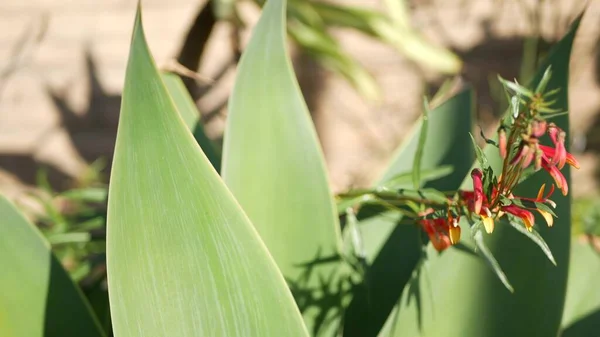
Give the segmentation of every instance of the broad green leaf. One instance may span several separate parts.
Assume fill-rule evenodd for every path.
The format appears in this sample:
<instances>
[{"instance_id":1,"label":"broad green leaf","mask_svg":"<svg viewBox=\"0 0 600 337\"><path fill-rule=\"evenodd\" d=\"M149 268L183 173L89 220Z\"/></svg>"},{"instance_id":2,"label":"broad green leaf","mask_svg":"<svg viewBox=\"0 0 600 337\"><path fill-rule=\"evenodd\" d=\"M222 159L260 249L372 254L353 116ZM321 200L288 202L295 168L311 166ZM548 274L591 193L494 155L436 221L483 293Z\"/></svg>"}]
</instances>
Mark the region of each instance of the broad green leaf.
<instances>
[{"instance_id":1,"label":"broad green leaf","mask_svg":"<svg viewBox=\"0 0 600 337\"><path fill-rule=\"evenodd\" d=\"M504 223L497 223L492 235L484 235L485 243L498 262L514 289L514 294L508 291L485 261L473 254L473 242L467 234L462 236L460 245L438 255L430 245L427 251L427 258L422 261L421 266L405 289L396 311L388 320L389 336L446 336L450 337L477 336L485 337L506 336L557 336L565 298L570 240L570 198L557 193L552 198L557 203L556 212L558 219L552 228L547 228L542 217L536 217L536 227L552 252L557 265L553 265L535 243ZM536 75L531 87L536 87L548 66L552 65L553 75L547 85L548 89L563 88L558 95L557 107L568 111L567 89L569 57L577 26L576 22L570 32L559 43ZM543 183L553 183L548 174L542 169L517 188L515 195L533 197ZM502 162L497 148L487 146L485 152L492 168L496 169ZM568 115L554 119L563 130L569 130ZM466 179L463 188L470 188L469 179ZM569 178L569 168L564 168L563 173ZM463 232L469 232L467 224L463 223Z\"/></svg>"},{"instance_id":2,"label":"broad green leaf","mask_svg":"<svg viewBox=\"0 0 600 337\"><path fill-rule=\"evenodd\" d=\"M400 296L403 288L408 281L421 255L420 230L413 226L397 225L403 218L396 212L387 212L365 219L369 210L358 213L362 219L359 225L369 265L366 276L366 286L358 291L349 307L345 320L344 336L375 336L380 330ZM429 114L428 133L424 148L421 167L423 171L432 170L448 164L453 167L452 173L441 179L428 182L423 186L443 190L457 189L470 168L474 158L471 148L469 134L472 124L473 102L473 92L469 89L464 89L458 93L431 110ZM412 169L422 123L418 123L411 135L407 136L407 140L398 150L386 171L379 181L384 182L401 173ZM408 188L412 187L412 181L408 180L404 186L396 186Z\"/></svg>"},{"instance_id":3,"label":"broad green leaf","mask_svg":"<svg viewBox=\"0 0 600 337\"><path fill-rule=\"evenodd\" d=\"M334 333L340 311L343 282L339 279L341 236L334 203L329 189L323 157L317 139L315 130L295 77L286 46L285 1L271 0L266 3L261 18L241 59L234 89L229 102L229 113L224 141L223 178L253 223L287 280L309 327L313 334Z\"/></svg>"},{"instance_id":4,"label":"broad green leaf","mask_svg":"<svg viewBox=\"0 0 600 337\"><path fill-rule=\"evenodd\" d=\"M192 134L215 169L219 172L221 163L221 158L214 145L210 139L206 136L197 107L185 86L179 75L172 73L164 72L160 75L172 99L184 122Z\"/></svg>"},{"instance_id":5,"label":"broad green leaf","mask_svg":"<svg viewBox=\"0 0 600 337\"><path fill-rule=\"evenodd\" d=\"M586 242L581 240L572 242L566 301L561 325L562 331L560 337L592 337L597 336L600 328L600 251L590 242Z\"/></svg>"},{"instance_id":6,"label":"broad green leaf","mask_svg":"<svg viewBox=\"0 0 600 337\"><path fill-rule=\"evenodd\" d=\"M107 264L111 314L115 336L308 336L300 314L282 276L254 228L190 134L156 68L146 43L141 22L141 14L138 9L127 69L108 200Z\"/></svg>"},{"instance_id":7,"label":"broad green leaf","mask_svg":"<svg viewBox=\"0 0 600 337\"><path fill-rule=\"evenodd\" d=\"M4 271L0 279L0 337L34 337L105 336L93 314L90 307L77 287L52 253L50 246L35 227L4 197L0 195L0 254L1 264Z\"/></svg>"}]
</instances>

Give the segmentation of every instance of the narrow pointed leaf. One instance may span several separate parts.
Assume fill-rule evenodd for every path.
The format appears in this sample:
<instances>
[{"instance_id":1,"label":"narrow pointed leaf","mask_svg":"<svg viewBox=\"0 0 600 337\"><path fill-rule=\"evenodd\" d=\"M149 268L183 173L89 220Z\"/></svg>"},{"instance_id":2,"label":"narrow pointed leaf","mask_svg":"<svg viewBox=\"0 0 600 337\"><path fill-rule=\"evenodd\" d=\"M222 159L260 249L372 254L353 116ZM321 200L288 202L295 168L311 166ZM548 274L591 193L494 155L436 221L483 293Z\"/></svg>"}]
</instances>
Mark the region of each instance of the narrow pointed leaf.
<instances>
[{"instance_id":1,"label":"narrow pointed leaf","mask_svg":"<svg viewBox=\"0 0 600 337\"><path fill-rule=\"evenodd\" d=\"M201 121L201 117L195 104L179 75L172 73L164 72L160 75L171 97L185 124L192 133L194 137L215 169L220 172L221 158L213 143L206 135Z\"/></svg>"},{"instance_id":2,"label":"narrow pointed leaf","mask_svg":"<svg viewBox=\"0 0 600 337\"><path fill-rule=\"evenodd\" d=\"M108 202L107 262L111 313L115 336L307 336L300 314L280 272L251 224L189 132L162 80L147 47L138 10L135 23L124 89Z\"/></svg>"},{"instance_id":3,"label":"narrow pointed leaf","mask_svg":"<svg viewBox=\"0 0 600 337\"><path fill-rule=\"evenodd\" d=\"M483 260L464 247L471 247L475 244L469 236L462 235L461 246L451 248L438 255L430 248L427 257L412 283L404 291L394 319L396 324L389 336L443 336L452 337L475 336L490 337L513 336L557 336L565 298L570 240L570 198L555 194L557 220L552 228L540 227L539 232L552 252L556 262L556 266L539 252L539 247L528 238L511 229L509 225L498 222L492 235L485 235L485 244L498 262L514 289L514 293L507 292L495 273ZM571 30L555 47L534 78L531 87L536 87L548 66L552 65L553 75L547 86L548 90L563 88L557 96L557 107L568 111L568 97L567 93L569 61L572 44L578 24L577 20ZM515 195L532 197L543 183L551 184L552 180L545 171L540 170L516 189ZM492 168L496 169L502 162L497 148L486 146L485 152ZM560 116L555 121L563 130L569 130L568 116ZM566 166L562 172L569 178L569 170ZM470 188L469 178L462 188ZM464 231L469 231L465 221L462 225ZM536 222L543 223L543 219L538 215ZM419 297L422 301L410 301Z\"/></svg>"},{"instance_id":4,"label":"narrow pointed leaf","mask_svg":"<svg viewBox=\"0 0 600 337\"><path fill-rule=\"evenodd\" d=\"M329 187L323 158L312 121L295 77L286 46L286 2L282 0L269 0L263 8L261 18L241 59L233 92L229 102L229 113L224 142L223 178L253 223L290 285L310 330L314 334L333 334L338 328L341 300L340 280L337 275L340 269L341 236L334 203Z\"/></svg>"},{"instance_id":5,"label":"narrow pointed leaf","mask_svg":"<svg viewBox=\"0 0 600 337\"><path fill-rule=\"evenodd\" d=\"M365 286L358 289L349 307L345 320L344 336L376 336L381 329L401 294L404 285L408 282L421 254L421 231L414 226L398 225L403 217L397 212L382 212L364 208L358 215L368 266ZM424 145L421 169L425 171L448 165L453 167L452 173L442 178L427 182L423 186L443 190L452 190L458 187L469 170L474 157L470 147L469 131L472 125L473 98L471 89L464 89L430 111L428 124L429 134ZM402 172L410 171L413 167L421 125L420 120L411 135L407 136L407 140L400 146L378 184L386 181ZM413 182L409 179L404 186L397 185L396 188L410 188Z\"/></svg>"},{"instance_id":6,"label":"narrow pointed leaf","mask_svg":"<svg viewBox=\"0 0 600 337\"><path fill-rule=\"evenodd\" d=\"M29 222L8 200L0 195L0 261L4 271L0 279L0 337L48 337L81 336L100 337L104 335L89 305L77 287L52 253L51 247L34 225Z\"/></svg>"},{"instance_id":7,"label":"narrow pointed leaf","mask_svg":"<svg viewBox=\"0 0 600 337\"><path fill-rule=\"evenodd\" d=\"M419 189L421 180L420 176L421 174L421 168L423 153L424 148L427 137L428 126L429 104L426 98L423 102L423 115L421 119L421 127L420 129L417 147L413 161L413 188Z\"/></svg>"},{"instance_id":8,"label":"narrow pointed leaf","mask_svg":"<svg viewBox=\"0 0 600 337\"><path fill-rule=\"evenodd\" d=\"M543 238L536 230L532 228L531 232L522 225L514 221L508 221L509 224L519 232L528 237L532 241L539 246L548 259L556 266L556 262L552 253L549 247Z\"/></svg>"},{"instance_id":9,"label":"narrow pointed leaf","mask_svg":"<svg viewBox=\"0 0 600 337\"><path fill-rule=\"evenodd\" d=\"M483 238L483 232L480 228L474 235L474 239L477 249L476 251L481 255L491 268L496 274L498 278L508 290L512 293L514 292L514 289L500 266L498 262L493 255L486 245Z\"/></svg>"}]
</instances>

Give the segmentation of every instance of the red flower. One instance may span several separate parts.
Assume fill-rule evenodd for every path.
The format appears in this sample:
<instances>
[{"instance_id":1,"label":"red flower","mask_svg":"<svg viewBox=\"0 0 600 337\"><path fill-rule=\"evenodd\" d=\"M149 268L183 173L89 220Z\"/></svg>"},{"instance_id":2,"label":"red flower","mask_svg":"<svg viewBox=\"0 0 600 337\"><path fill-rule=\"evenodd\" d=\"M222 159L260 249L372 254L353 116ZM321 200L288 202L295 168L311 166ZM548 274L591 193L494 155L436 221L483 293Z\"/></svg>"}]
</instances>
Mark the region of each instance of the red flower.
<instances>
[{"instance_id":1,"label":"red flower","mask_svg":"<svg viewBox=\"0 0 600 337\"><path fill-rule=\"evenodd\" d=\"M473 198L473 211L478 215L481 211L485 195L483 191L483 184L482 180L483 176L481 169L476 168L472 170L471 175L473 182L474 193Z\"/></svg>"},{"instance_id":2,"label":"red flower","mask_svg":"<svg viewBox=\"0 0 600 337\"><path fill-rule=\"evenodd\" d=\"M568 193L568 184L566 179L562 173L560 171L557 166L551 165L546 158L542 157L542 168L543 168L550 174L558 188L561 189L563 195L567 195Z\"/></svg>"},{"instance_id":3,"label":"red flower","mask_svg":"<svg viewBox=\"0 0 600 337\"><path fill-rule=\"evenodd\" d=\"M566 149L564 144L566 136L565 132L559 128L553 123L549 127L548 133L551 139L555 146L554 154L552 158L551 163L561 169L564 167L566 161L567 153Z\"/></svg>"},{"instance_id":4,"label":"red flower","mask_svg":"<svg viewBox=\"0 0 600 337\"><path fill-rule=\"evenodd\" d=\"M513 204L510 205L501 207L502 211L508 213L512 214L520 218L521 218L525 225L530 232L534 224L534 218L533 214L529 211L525 209L519 207Z\"/></svg>"},{"instance_id":5,"label":"red flower","mask_svg":"<svg viewBox=\"0 0 600 337\"><path fill-rule=\"evenodd\" d=\"M547 146L543 145L539 145L539 148L542 152L542 156L547 158L549 162L555 157L557 152L554 148ZM575 157L572 154L565 151L565 157L564 159L566 163L575 168L578 169L580 168L579 163ZM559 167L560 170L563 167Z\"/></svg>"},{"instance_id":6,"label":"red flower","mask_svg":"<svg viewBox=\"0 0 600 337\"><path fill-rule=\"evenodd\" d=\"M428 235L431 242L435 249L440 252L457 243L460 238L460 228L457 219L435 218L437 219L423 219L419 221L424 230Z\"/></svg>"}]
</instances>

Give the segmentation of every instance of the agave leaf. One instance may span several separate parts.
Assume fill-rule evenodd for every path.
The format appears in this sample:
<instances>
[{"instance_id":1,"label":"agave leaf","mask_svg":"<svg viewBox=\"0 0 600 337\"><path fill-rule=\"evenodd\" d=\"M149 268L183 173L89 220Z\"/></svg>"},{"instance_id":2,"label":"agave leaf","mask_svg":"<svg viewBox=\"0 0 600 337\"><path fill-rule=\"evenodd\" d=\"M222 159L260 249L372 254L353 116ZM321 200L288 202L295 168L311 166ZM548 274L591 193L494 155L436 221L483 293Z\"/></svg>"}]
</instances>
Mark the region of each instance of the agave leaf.
<instances>
[{"instance_id":1,"label":"agave leaf","mask_svg":"<svg viewBox=\"0 0 600 337\"><path fill-rule=\"evenodd\" d=\"M308 336L300 314L282 276L254 228L190 134L157 70L146 43L138 8L126 75L108 202L107 262L111 314L115 336Z\"/></svg>"},{"instance_id":2,"label":"agave leaf","mask_svg":"<svg viewBox=\"0 0 600 337\"><path fill-rule=\"evenodd\" d=\"M344 276L338 275L340 271L341 234L335 207L327 179L324 161L309 113L298 86L288 54L286 44L286 1L268 1L263 10L263 14L241 59L235 85L229 103L229 113L224 143L223 178L255 226L288 282L312 334L331 334L338 329L342 293L347 285L343 282Z\"/></svg>"},{"instance_id":3,"label":"agave leaf","mask_svg":"<svg viewBox=\"0 0 600 337\"><path fill-rule=\"evenodd\" d=\"M99 324L86 300L51 251L51 247L34 225L29 222L7 199L0 195L0 234L0 252L1 264L5 271L0 279L0 337L23 337L104 336Z\"/></svg>"},{"instance_id":4,"label":"agave leaf","mask_svg":"<svg viewBox=\"0 0 600 337\"><path fill-rule=\"evenodd\" d=\"M420 230L413 226L397 225L403 218L396 212L383 212L363 207L359 213L359 225L368 264L365 286L358 289L349 307L345 320L344 336L376 336L382 327L400 296L404 285L408 282L421 254ZM454 167L452 173L442 178L425 183L423 187L444 190L457 189L470 168L474 157L470 147L469 131L472 125L473 98L471 89L463 89L459 93L433 108L428 115L428 125L429 133L424 145L421 168L423 172L447 165ZM419 140L420 130L422 123L418 122L414 130L405 143L400 146L378 184L385 182L403 172L410 171L413 167L413 163ZM412 182L409 178L403 187L399 183L396 188L412 188Z\"/></svg>"},{"instance_id":5,"label":"agave leaf","mask_svg":"<svg viewBox=\"0 0 600 337\"><path fill-rule=\"evenodd\" d=\"M553 228L540 227L540 234L552 252L557 265L553 265L530 239L511 229L509 225L498 223L492 235L485 235L485 243L504 271L514 289L514 293L509 292L491 269L469 249L463 249L474 245L468 235L463 235L460 246L451 248L441 254L436 254L431 247L427 250L427 259L423 260L410 285L405 288L394 315L390 317L388 327L389 336L483 336L487 337L504 336L557 336L565 296L570 238L570 198L559 195L552 199L557 203L556 213L558 218ZM569 57L578 22L577 20L570 32L560 41L536 75L531 87L536 87L548 66L552 65L553 75L547 85L548 89L567 88ZM538 190L542 183L552 183L548 174L542 170L534 175L517 188L515 195L530 197ZM487 145L485 152L492 168L496 169L503 163L496 148ZM557 98L557 106L567 111L568 106L567 91L562 89ZM562 128L568 130L568 116L561 116L554 121ZM569 178L569 168L564 168L563 173ZM468 178L462 188L470 188ZM463 222L463 231L469 230L468 225ZM543 219L539 216L535 222L543 223Z\"/></svg>"},{"instance_id":6,"label":"agave leaf","mask_svg":"<svg viewBox=\"0 0 600 337\"><path fill-rule=\"evenodd\" d=\"M167 72L163 72L161 75L163 81L172 99L184 122L191 132L216 171L220 171L221 158L212 141L206 135L201 121L201 117L195 104L179 75Z\"/></svg>"},{"instance_id":7,"label":"agave leaf","mask_svg":"<svg viewBox=\"0 0 600 337\"><path fill-rule=\"evenodd\" d=\"M572 242L568 282L566 300L561 326L561 337L592 337L597 335L600 327L600 293L598 286L600 283L600 253L597 246L595 247L591 240L598 240L598 238L593 236Z\"/></svg>"}]
</instances>

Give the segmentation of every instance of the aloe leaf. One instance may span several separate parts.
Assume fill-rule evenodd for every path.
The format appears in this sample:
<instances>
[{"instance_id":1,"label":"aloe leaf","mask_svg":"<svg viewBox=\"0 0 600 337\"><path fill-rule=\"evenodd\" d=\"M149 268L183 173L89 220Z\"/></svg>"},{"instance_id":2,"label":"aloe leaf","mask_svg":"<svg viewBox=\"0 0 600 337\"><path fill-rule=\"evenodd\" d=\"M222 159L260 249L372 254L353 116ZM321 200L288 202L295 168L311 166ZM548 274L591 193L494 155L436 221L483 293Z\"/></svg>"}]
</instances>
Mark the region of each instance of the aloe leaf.
<instances>
[{"instance_id":1,"label":"aloe leaf","mask_svg":"<svg viewBox=\"0 0 600 337\"><path fill-rule=\"evenodd\" d=\"M335 207L327 179L324 161L310 116L293 71L286 45L286 1L270 0L263 8L263 12L240 62L235 85L229 103L229 112L224 142L223 178L256 228L290 285L311 332L315 334L333 333L338 327L343 282L339 282L341 241L341 235Z\"/></svg>"},{"instance_id":2,"label":"aloe leaf","mask_svg":"<svg viewBox=\"0 0 600 337\"><path fill-rule=\"evenodd\" d=\"M492 269L472 252L473 241L467 235L463 235L460 246L451 248L438 255L430 246L426 258L410 283L404 290L402 299L398 303L396 313L388 320L396 322L388 331L390 336L481 336L485 337L516 336L557 336L565 298L570 240L570 198L555 194L557 221L552 228L539 227L539 232L552 252L556 262L556 267L539 251L539 247L528 238L515 231L508 224L498 223L493 233L485 236L485 243L502 268L514 289L514 294L507 291ZM563 88L557 96L557 106L568 111L567 89L569 61L572 44L578 24L576 21L569 33L558 43L536 75L531 87L536 87L548 66L552 65L553 75L547 85L548 89ZM527 180L515 191L515 195L531 197L543 183L551 183L550 177L542 170ZM493 169L502 163L497 147L486 146L485 153ZM568 116L561 116L554 121L565 130L569 130ZM466 233L469 229L465 221L461 225ZM569 171L566 167L562 172L569 178ZM470 188L468 178L462 188ZM543 219L538 216L536 223L544 223Z\"/></svg>"},{"instance_id":3,"label":"aloe leaf","mask_svg":"<svg viewBox=\"0 0 600 337\"><path fill-rule=\"evenodd\" d=\"M396 212L384 212L371 210L364 206L358 215L360 222L359 226L369 266L366 273L366 285L358 289L349 307L345 320L344 336L376 336L382 327L400 296L405 285L408 281L421 255L420 230L414 226L398 225L403 217ZM429 134L424 145L421 167L423 172L447 165L454 167L452 173L442 178L425 183L423 187L444 190L452 190L458 188L464 177L470 169L474 157L471 149L469 134L472 124L473 102L472 89L466 88L432 109L428 115L428 128ZM377 185L413 168L422 123L418 122L412 134L408 135L406 141L400 146ZM403 187L397 184L396 188L412 188L412 180L408 179Z\"/></svg>"},{"instance_id":4,"label":"aloe leaf","mask_svg":"<svg viewBox=\"0 0 600 337\"><path fill-rule=\"evenodd\" d=\"M254 228L190 134L158 72L146 45L139 8L136 17L127 69L108 200L107 264L111 314L115 336L307 336L306 328L282 276Z\"/></svg>"},{"instance_id":5,"label":"aloe leaf","mask_svg":"<svg viewBox=\"0 0 600 337\"><path fill-rule=\"evenodd\" d=\"M21 337L104 336L99 324L85 298L58 261L54 256L48 243L34 225L29 222L8 200L0 195L0 234L0 255L2 267L5 271L0 280L0 337Z\"/></svg>"},{"instance_id":6,"label":"aloe leaf","mask_svg":"<svg viewBox=\"0 0 600 337\"><path fill-rule=\"evenodd\" d=\"M220 172L221 158L212 141L206 135L201 121L201 117L195 104L179 75L172 73L164 72L160 75L171 97L185 124L192 133L194 137L215 169Z\"/></svg>"},{"instance_id":7,"label":"aloe leaf","mask_svg":"<svg viewBox=\"0 0 600 337\"><path fill-rule=\"evenodd\" d=\"M568 282L566 300L561 327L561 337L592 337L597 335L600 327L600 293L599 289L600 279L600 252L597 242L595 247L591 240L599 241L597 237L590 236L587 240L580 240L572 242Z\"/></svg>"}]
</instances>

